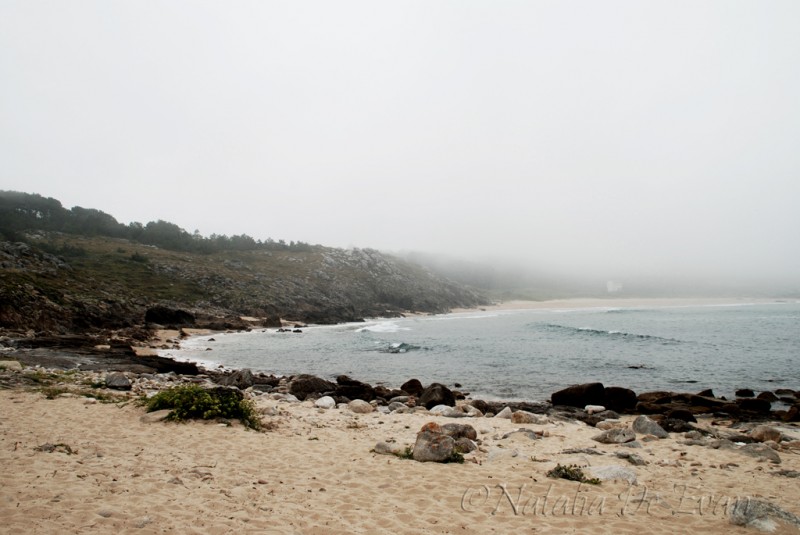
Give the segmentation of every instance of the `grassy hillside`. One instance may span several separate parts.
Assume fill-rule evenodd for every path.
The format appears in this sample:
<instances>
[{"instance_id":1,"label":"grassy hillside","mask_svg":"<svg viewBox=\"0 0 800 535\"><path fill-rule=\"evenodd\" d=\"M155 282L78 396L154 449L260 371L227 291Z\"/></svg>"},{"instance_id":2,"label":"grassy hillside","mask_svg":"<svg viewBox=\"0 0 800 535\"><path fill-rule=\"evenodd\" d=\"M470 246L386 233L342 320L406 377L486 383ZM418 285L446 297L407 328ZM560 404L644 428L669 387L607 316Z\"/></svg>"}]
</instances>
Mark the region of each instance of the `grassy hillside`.
<instances>
[{"instance_id":1,"label":"grassy hillside","mask_svg":"<svg viewBox=\"0 0 800 535\"><path fill-rule=\"evenodd\" d=\"M371 250L344 250L315 246L300 250L261 249L199 253L169 250L121 238L79 235L52 231L15 231L15 237L25 242L1 242L0 255L0 327L8 329L69 332L94 328L120 328L141 325L146 309L157 304L186 309L201 314L267 317L319 323L353 321L367 316L394 315L407 311L440 312L452 307L475 306L485 301L478 292L437 276L417 265Z\"/></svg>"}]
</instances>

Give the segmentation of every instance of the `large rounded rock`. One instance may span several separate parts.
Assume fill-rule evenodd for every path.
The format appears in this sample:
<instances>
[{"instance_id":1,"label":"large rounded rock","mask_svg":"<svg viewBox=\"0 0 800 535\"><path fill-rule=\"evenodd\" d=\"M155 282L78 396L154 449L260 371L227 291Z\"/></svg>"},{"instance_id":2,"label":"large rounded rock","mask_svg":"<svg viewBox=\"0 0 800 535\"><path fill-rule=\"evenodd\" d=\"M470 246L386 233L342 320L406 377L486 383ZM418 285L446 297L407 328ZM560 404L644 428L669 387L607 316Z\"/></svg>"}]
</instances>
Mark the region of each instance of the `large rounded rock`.
<instances>
[{"instance_id":1,"label":"large rounded rock","mask_svg":"<svg viewBox=\"0 0 800 535\"><path fill-rule=\"evenodd\" d=\"M413 459L420 462L444 462L451 458L454 452L456 441L451 437L447 435L428 431L421 431L417 436L412 455Z\"/></svg>"},{"instance_id":2,"label":"large rounded rock","mask_svg":"<svg viewBox=\"0 0 800 535\"><path fill-rule=\"evenodd\" d=\"M254 385L255 379L250 369L241 369L243 370L238 370L229 375L224 376L219 379L217 383L224 386L232 386L243 390Z\"/></svg>"},{"instance_id":3,"label":"large rounded rock","mask_svg":"<svg viewBox=\"0 0 800 535\"><path fill-rule=\"evenodd\" d=\"M455 406L456 402L454 394L446 386L439 383L433 383L423 390L418 399L418 404L424 406L427 410L438 405L447 405L452 407Z\"/></svg>"},{"instance_id":4,"label":"large rounded rock","mask_svg":"<svg viewBox=\"0 0 800 535\"><path fill-rule=\"evenodd\" d=\"M633 390L627 388L611 386L613 387L606 387L604 391L604 401L603 405L607 408L619 412L623 412L635 409L638 401L636 394Z\"/></svg>"},{"instance_id":5,"label":"large rounded rock","mask_svg":"<svg viewBox=\"0 0 800 535\"><path fill-rule=\"evenodd\" d=\"M361 400L353 400L348 404L348 408L353 412L363 414L369 413L374 411L374 407L369 403L365 401Z\"/></svg>"},{"instance_id":6,"label":"large rounded rock","mask_svg":"<svg viewBox=\"0 0 800 535\"><path fill-rule=\"evenodd\" d=\"M339 375L337 379L336 395L345 397L351 400L355 400L358 399L366 401L371 401L376 398L375 390L371 385L352 379L345 375Z\"/></svg>"},{"instance_id":7,"label":"large rounded rock","mask_svg":"<svg viewBox=\"0 0 800 535\"><path fill-rule=\"evenodd\" d=\"M403 391L410 395L414 396L418 396L422 393L424 389L421 383L418 379L413 378L404 383L400 388Z\"/></svg>"},{"instance_id":8,"label":"large rounded rock","mask_svg":"<svg viewBox=\"0 0 800 535\"><path fill-rule=\"evenodd\" d=\"M122 373L117 372L108 374L105 379L106 387L110 389L123 390L132 390L132 384L130 380Z\"/></svg>"},{"instance_id":9,"label":"large rounded rock","mask_svg":"<svg viewBox=\"0 0 800 535\"><path fill-rule=\"evenodd\" d=\"M551 401L553 405L571 406L581 408L587 405L603 405L605 402L605 389L602 383L587 383L589 384L574 385L559 391L551 395Z\"/></svg>"},{"instance_id":10,"label":"large rounded rock","mask_svg":"<svg viewBox=\"0 0 800 535\"><path fill-rule=\"evenodd\" d=\"M305 400L310 395L315 395L336 391L336 385L316 376L303 374L294 377L289 386L289 391L301 401Z\"/></svg>"},{"instance_id":11,"label":"large rounded rock","mask_svg":"<svg viewBox=\"0 0 800 535\"><path fill-rule=\"evenodd\" d=\"M450 423L441 426L440 428L442 433L457 439L464 437L473 440L477 440L477 432L474 427L468 424Z\"/></svg>"},{"instance_id":12,"label":"large rounded rock","mask_svg":"<svg viewBox=\"0 0 800 535\"><path fill-rule=\"evenodd\" d=\"M632 428L636 433L655 436L659 438L667 438L669 435L659 424L644 415L640 415L633 421Z\"/></svg>"}]
</instances>

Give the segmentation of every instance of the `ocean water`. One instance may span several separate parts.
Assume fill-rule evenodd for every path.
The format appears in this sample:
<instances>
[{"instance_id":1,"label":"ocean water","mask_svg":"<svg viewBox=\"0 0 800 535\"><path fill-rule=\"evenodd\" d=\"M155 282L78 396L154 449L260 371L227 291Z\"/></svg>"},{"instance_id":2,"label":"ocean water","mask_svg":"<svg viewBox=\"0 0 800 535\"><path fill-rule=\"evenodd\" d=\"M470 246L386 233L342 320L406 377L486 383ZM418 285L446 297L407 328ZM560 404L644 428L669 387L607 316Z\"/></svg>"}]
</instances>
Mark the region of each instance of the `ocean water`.
<instances>
[{"instance_id":1,"label":"ocean water","mask_svg":"<svg viewBox=\"0 0 800 535\"><path fill-rule=\"evenodd\" d=\"M300 333L278 333L273 329L195 337L184 342L180 351L166 352L168 356L196 361L206 365L245 368L281 375L309 373L332 379L341 373L372 384L396 387L414 376L424 384L440 382L449 386L460 383L460 390L485 399L546 400L551 393L572 384L599 381L608 386L624 386L639 392L658 390L695 392L711 387L716 395L732 396L736 389L747 387L759 391L786 388L800 391L800 301L759 304L514 310L477 312L368 321L364 323L307 327Z\"/></svg>"}]
</instances>

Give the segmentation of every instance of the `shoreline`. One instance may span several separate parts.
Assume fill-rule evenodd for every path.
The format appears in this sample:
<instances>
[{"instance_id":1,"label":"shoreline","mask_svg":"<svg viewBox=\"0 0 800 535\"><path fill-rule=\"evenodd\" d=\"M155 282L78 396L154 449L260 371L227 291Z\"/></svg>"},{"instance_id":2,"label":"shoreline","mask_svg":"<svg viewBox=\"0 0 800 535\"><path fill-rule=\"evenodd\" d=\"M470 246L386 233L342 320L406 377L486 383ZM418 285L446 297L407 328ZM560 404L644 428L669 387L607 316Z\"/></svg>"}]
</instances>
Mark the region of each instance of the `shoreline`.
<instances>
[{"instance_id":1,"label":"shoreline","mask_svg":"<svg viewBox=\"0 0 800 535\"><path fill-rule=\"evenodd\" d=\"M420 409L403 413L357 412L347 404L325 410L312 401L292 401L280 394L251 395L265 429L260 432L247 430L237 422L193 421L182 423L159 422L134 403L108 403L66 392L47 400L39 391L0 389L0 511L7 534L64 532L99 533L226 533L236 531L266 533L386 534L520 532L535 527L544 532L589 531L608 535L646 530L658 534L681 532L745 534L757 531L731 524L732 505L739 499L763 500L798 516L800 499L800 429L797 424L769 423L782 434L780 442L759 443L755 457L733 441L747 438L757 424L739 425L712 417L698 417L697 433L672 432L664 439L637 431L635 443L607 444L593 440L605 428L556 414L540 414L531 424L499 417L453 418ZM477 449L465 455L464 464L425 463L376 452L382 442L398 450L414 446L418 430L430 422L467 424L475 429ZM598 486L546 476L557 465L579 467L587 474L604 478ZM634 415L605 420L610 430L635 428ZM778 533L796 533L797 528L778 523Z\"/></svg>"},{"instance_id":2,"label":"shoreline","mask_svg":"<svg viewBox=\"0 0 800 535\"><path fill-rule=\"evenodd\" d=\"M318 325L310 324L304 327L309 329L334 328L349 325L358 326L376 322L453 315L465 315L486 312L520 312L528 310L545 310L562 311L594 309L712 307L791 304L798 301L786 298L742 298L590 298L560 299L539 301L519 300L511 300L474 308L457 308L445 313L438 314L420 313L409 313L400 318L388 317L367 318L362 322L353 322L334 325ZM181 356L185 341L202 337L242 333L244 331L213 331L206 329L183 328L179 331L159 331L158 340L175 342L173 346L163 349L153 350L155 354L181 362L191 362L211 371L219 373L230 373L237 370L248 368L248 366L232 367L215 360L212 353L206 358L196 354L192 356ZM548 399L551 392L542 392L540 399L516 396L506 397L485 392L476 396L486 400L511 402L540 401ZM646 387L643 391L640 383L619 385L641 392L651 390L668 390L674 392L682 392L691 385L675 385L656 388ZM366 379L375 384L389 384L383 377L374 377ZM275 329L256 325L247 332L270 331ZM332 379L345 371L324 374L325 378ZM278 376L309 373L309 369L283 374ZM592 378L588 377L579 382L590 382ZM181 333L188 335L182 338ZM362 377L354 377L360 381Z\"/></svg>"}]
</instances>

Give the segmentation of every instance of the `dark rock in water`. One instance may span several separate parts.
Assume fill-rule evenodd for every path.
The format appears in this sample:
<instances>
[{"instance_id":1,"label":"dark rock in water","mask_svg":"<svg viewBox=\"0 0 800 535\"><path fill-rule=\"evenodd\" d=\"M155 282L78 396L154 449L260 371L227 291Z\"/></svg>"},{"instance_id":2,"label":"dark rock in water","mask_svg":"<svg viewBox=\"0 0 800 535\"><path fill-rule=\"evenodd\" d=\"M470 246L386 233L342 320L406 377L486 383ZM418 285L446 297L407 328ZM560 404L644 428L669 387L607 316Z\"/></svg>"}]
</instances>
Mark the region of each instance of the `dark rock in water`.
<instances>
[{"instance_id":1,"label":"dark rock in water","mask_svg":"<svg viewBox=\"0 0 800 535\"><path fill-rule=\"evenodd\" d=\"M336 395L346 397L351 400L355 400L358 399L366 401L371 401L376 398L375 390L371 385L352 379L345 375L341 375L336 378L338 386L337 386L335 391Z\"/></svg>"},{"instance_id":2,"label":"dark rock in water","mask_svg":"<svg viewBox=\"0 0 800 535\"><path fill-rule=\"evenodd\" d=\"M786 396L797 397L798 393L793 390L789 389L780 388L775 390L775 394L779 396Z\"/></svg>"},{"instance_id":3,"label":"dark rock in water","mask_svg":"<svg viewBox=\"0 0 800 535\"><path fill-rule=\"evenodd\" d=\"M692 412L686 409L671 409L664 414L667 419L674 419L681 420L685 422L697 422L697 420Z\"/></svg>"},{"instance_id":4,"label":"dark rock in water","mask_svg":"<svg viewBox=\"0 0 800 535\"><path fill-rule=\"evenodd\" d=\"M442 405L455 406L456 402L455 397L451 391L446 386L439 383L433 383L423 390L419 397L418 404L424 406L427 410L437 405Z\"/></svg>"},{"instance_id":5,"label":"dark rock in water","mask_svg":"<svg viewBox=\"0 0 800 535\"><path fill-rule=\"evenodd\" d=\"M774 393L767 391L765 391L758 394L757 399L759 399L767 401L771 403L771 402L775 402L779 400L778 395L777 397Z\"/></svg>"},{"instance_id":6,"label":"dark rock in water","mask_svg":"<svg viewBox=\"0 0 800 535\"><path fill-rule=\"evenodd\" d=\"M399 388L406 393L413 396L419 396L424 389L421 383L418 379L411 379L404 384Z\"/></svg>"},{"instance_id":7,"label":"dark rock in water","mask_svg":"<svg viewBox=\"0 0 800 535\"><path fill-rule=\"evenodd\" d=\"M771 409L771 403L765 400L756 398L742 398L736 400L736 403L742 411L754 412L764 414L768 414Z\"/></svg>"},{"instance_id":8,"label":"dark rock in water","mask_svg":"<svg viewBox=\"0 0 800 535\"><path fill-rule=\"evenodd\" d=\"M251 387L255 384L255 379L250 369L235 370L232 374L220 377L217 381L217 384L239 388L241 390Z\"/></svg>"},{"instance_id":9,"label":"dark rock in water","mask_svg":"<svg viewBox=\"0 0 800 535\"><path fill-rule=\"evenodd\" d=\"M557 405L570 406L582 408L588 405L603 405L605 389L602 383L590 383L588 384L574 385L554 393L551 396L551 401L553 405Z\"/></svg>"},{"instance_id":10,"label":"dark rock in water","mask_svg":"<svg viewBox=\"0 0 800 535\"><path fill-rule=\"evenodd\" d=\"M280 317L276 316L268 316L264 318L264 327L269 328L282 328L282 323Z\"/></svg>"},{"instance_id":11,"label":"dark rock in water","mask_svg":"<svg viewBox=\"0 0 800 535\"><path fill-rule=\"evenodd\" d=\"M744 389L739 389L735 391L735 395L738 397L745 398L751 398L755 396L754 390L747 388Z\"/></svg>"},{"instance_id":12,"label":"dark rock in water","mask_svg":"<svg viewBox=\"0 0 800 535\"><path fill-rule=\"evenodd\" d=\"M196 321L194 314L180 309L174 309L163 306L155 306L148 309L145 314L145 323L153 323L161 325L194 325Z\"/></svg>"},{"instance_id":13,"label":"dark rock in water","mask_svg":"<svg viewBox=\"0 0 800 535\"><path fill-rule=\"evenodd\" d=\"M111 389L122 390L131 390L132 386L131 382L124 374L120 373L112 373L107 375L105 379L106 387Z\"/></svg>"},{"instance_id":14,"label":"dark rock in water","mask_svg":"<svg viewBox=\"0 0 800 535\"><path fill-rule=\"evenodd\" d=\"M611 386L613 387L606 387L604 391L604 401L602 405L609 409L616 411L623 412L635 409L637 402L637 398L636 394L633 390L625 388Z\"/></svg>"},{"instance_id":15,"label":"dark rock in water","mask_svg":"<svg viewBox=\"0 0 800 535\"><path fill-rule=\"evenodd\" d=\"M696 394L703 397L708 397L713 398L717 397L714 394L712 389L707 389Z\"/></svg>"},{"instance_id":16,"label":"dark rock in water","mask_svg":"<svg viewBox=\"0 0 800 535\"><path fill-rule=\"evenodd\" d=\"M756 498L747 497L737 499L729 513L729 522L735 526L753 527L761 531L765 531L770 532L775 531L778 522L789 526L800 527L800 517L797 516L765 500Z\"/></svg>"},{"instance_id":17,"label":"dark rock in water","mask_svg":"<svg viewBox=\"0 0 800 535\"><path fill-rule=\"evenodd\" d=\"M473 440L477 440L477 432L474 427L468 424L449 423L441 426L441 432L456 439L463 437Z\"/></svg>"},{"instance_id":18,"label":"dark rock in water","mask_svg":"<svg viewBox=\"0 0 800 535\"><path fill-rule=\"evenodd\" d=\"M644 415L639 415L634 421L632 425L633 430L638 433L648 435L653 435L659 438L667 438L669 435L659 424Z\"/></svg>"},{"instance_id":19,"label":"dark rock in water","mask_svg":"<svg viewBox=\"0 0 800 535\"><path fill-rule=\"evenodd\" d=\"M336 390L336 385L324 379L312 375L302 374L293 378L289 386L289 392L302 401L306 399L309 395L320 394L328 392L332 392Z\"/></svg>"}]
</instances>

